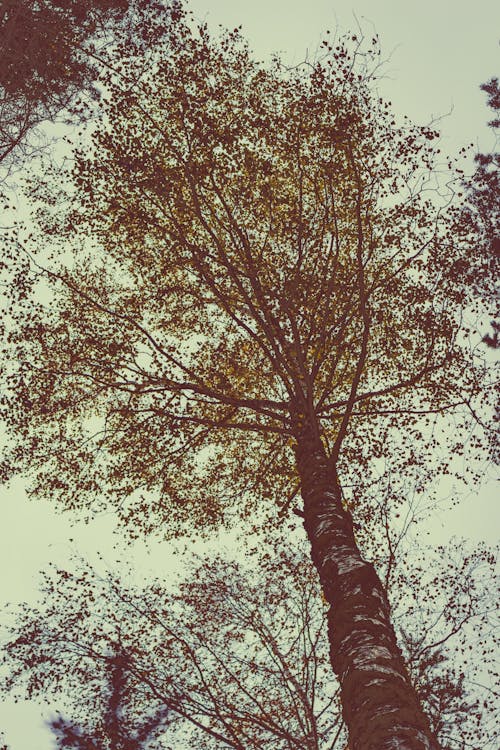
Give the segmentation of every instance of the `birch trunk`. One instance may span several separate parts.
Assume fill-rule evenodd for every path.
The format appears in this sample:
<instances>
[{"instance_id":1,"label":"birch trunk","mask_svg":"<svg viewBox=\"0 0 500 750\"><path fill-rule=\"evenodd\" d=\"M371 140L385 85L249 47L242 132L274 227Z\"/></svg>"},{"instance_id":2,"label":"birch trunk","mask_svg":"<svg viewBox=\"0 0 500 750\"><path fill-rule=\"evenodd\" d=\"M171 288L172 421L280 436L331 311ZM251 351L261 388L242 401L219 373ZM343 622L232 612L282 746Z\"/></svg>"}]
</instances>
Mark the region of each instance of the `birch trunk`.
<instances>
[{"instance_id":1,"label":"birch trunk","mask_svg":"<svg viewBox=\"0 0 500 750\"><path fill-rule=\"evenodd\" d=\"M351 515L342 507L340 490L335 471L330 468L322 441L311 427L298 427L296 455L304 507L304 523L312 549L312 559L318 571L325 597L330 606L328 624L331 664L340 681L344 719L349 732L349 746L351 750L440 750L408 675L390 618L390 608L385 590L372 564L363 560L354 537Z\"/></svg>"}]
</instances>

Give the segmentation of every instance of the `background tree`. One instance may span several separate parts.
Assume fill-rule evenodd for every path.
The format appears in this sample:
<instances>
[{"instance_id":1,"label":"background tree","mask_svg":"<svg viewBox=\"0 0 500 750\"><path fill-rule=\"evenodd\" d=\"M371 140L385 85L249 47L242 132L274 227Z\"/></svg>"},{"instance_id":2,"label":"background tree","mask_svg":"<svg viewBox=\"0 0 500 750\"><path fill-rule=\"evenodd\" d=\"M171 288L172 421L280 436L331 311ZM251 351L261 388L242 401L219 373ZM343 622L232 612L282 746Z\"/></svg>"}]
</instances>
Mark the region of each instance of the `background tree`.
<instances>
[{"instance_id":1,"label":"background tree","mask_svg":"<svg viewBox=\"0 0 500 750\"><path fill-rule=\"evenodd\" d=\"M470 224L478 237L479 253L473 254L471 259L462 264L463 270L468 268L468 280L476 294L480 295L488 306L488 312L495 316L492 321L493 335L486 334L483 341L493 348L499 347L498 336L500 329L500 315L498 297L498 278L500 251L500 183L499 179L500 155L497 150L490 153L478 153L475 157L476 169L472 176L465 183L468 200L465 211L466 224ZM500 125L500 91L497 77L492 79L480 87L488 96L488 106L493 110L494 118L488 123L497 138ZM479 254L479 270L477 266L477 258Z\"/></svg>"},{"instance_id":2,"label":"background tree","mask_svg":"<svg viewBox=\"0 0 500 750\"><path fill-rule=\"evenodd\" d=\"M153 748L155 738L164 732L168 722L168 710L164 707L158 709L155 715L141 721L136 727L132 728L124 710L124 705L127 688L128 656L118 649L113 655L109 655L105 668L107 680L106 686L108 695L106 708L101 725L96 720L96 716L87 716L86 725L91 718L91 728L84 728L60 716L51 720L49 725L56 738L56 745L59 750L66 748L73 750L141 750L146 747ZM147 708L143 711L147 715Z\"/></svg>"},{"instance_id":3,"label":"background tree","mask_svg":"<svg viewBox=\"0 0 500 750\"><path fill-rule=\"evenodd\" d=\"M160 579L139 588L110 573L100 576L88 566L80 564L74 573L58 570L46 576L40 606L20 611L20 628L14 627L5 665L12 676L5 687L47 700L62 693L69 697L67 713L88 737L94 734L94 717L105 717L110 656L118 651L126 655L126 685L121 708L132 728L145 712L169 710L169 724L163 738L167 746L210 748L324 748L332 726L343 736L337 695L328 695L325 682L329 659L323 631L325 612L314 573L299 554L293 559L284 555L279 570L267 558L251 573L251 567L217 558L206 563L195 559L187 569L186 580L173 592ZM290 588L283 584L290 575Z\"/></svg>"},{"instance_id":4,"label":"background tree","mask_svg":"<svg viewBox=\"0 0 500 750\"><path fill-rule=\"evenodd\" d=\"M329 610L331 664L341 680L343 710L353 750L398 745L406 748L437 747L395 641L386 592L372 564L362 557L353 532L358 499L366 491L373 495L387 470L396 485L412 477L452 472L451 456L481 447L485 397L491 390L484 365L468 342L463 286L457 285L457 261L469 250L467 235L456 233L456 221L433 191L436 132L429 128L397 127L388 106L370 88L370 72L378 60L378 41L326 44L324 60L287 71L277 59L267 68L253 61L237 30L213 40L178 8L166 35L146 61L140 54L122 59L119 86L111 73L105 83L111 95L103 127L95 133L93 154L77 153L72 185L77 195L66 206L42 189L40 256L32 258L36 243L19 235L11 247L14 265L21 245L31 260L15 277L16 327L9 340L19 367L11 378L13 398L5 402L5 418L18 443L2 465L6 477L19 468L31 475L33 493L62 500L68 508L112 506L134 534L157 530L173 535L193 527L200 531L255 513L255 525L266 524L278 508L283 514L301 490L304 523ZM446 458L439 453L441 431L451 439ZM55 238L48 254L47 237Z\"/></svg>"},{"instance_id":5,"label":"background tree","mask_svg":"<svg viewBox=\"0 0 500 750\"><path fill-rule=\"evenodd\" d=\"M159 747L236 748L299 748L344 750L347 734L341 715L338 686L333 685L328 673L329 659L325 624L327 609L319 594L318 578L303 548L292 554L282 549L277 556L261 549L246 556L245 563L228 561L219 556L209 560L191 559L175 592L159 580L140 586L110 572L100 575L88 565L74 560L74 571L53 569L46 577L38 606L20 606L6 649L6 664L13 676L7 687L18 696L63 701L71 721L59 720L53 725L62 739L78 750L90 742L92 748L118 747L137 748L144 734L137 727L156 727ZM494 560L485 548L466 555L463 546L432 553L425 549L407 565L399 557L392 589L393 613L412 676L441 744L448 750L470 747L496 748L494 694L488 688L494 668ZM143 720L153 712L153 721Z\"/></svg>"},{"instance_id":6,"label":"background tree","mask_svg":"<svg viewBox=\"0 0 500 750\"><path fill-rule=\"evenodd\" d=\"M159 0L64 0L0 0L0 163L3 171L11 167L39 145L40 133L33 132L42 124L60 118L77 122L90 114L89 104L99 99L101 92L98 83L99 76L106 63L106 49L111 45L142 44L143 50L167 17L167 5ZM137 14L144 17L140 40L133 32ZM152 28L149 38L144 34L146 18Z\"/></svg>"}]
</instances>

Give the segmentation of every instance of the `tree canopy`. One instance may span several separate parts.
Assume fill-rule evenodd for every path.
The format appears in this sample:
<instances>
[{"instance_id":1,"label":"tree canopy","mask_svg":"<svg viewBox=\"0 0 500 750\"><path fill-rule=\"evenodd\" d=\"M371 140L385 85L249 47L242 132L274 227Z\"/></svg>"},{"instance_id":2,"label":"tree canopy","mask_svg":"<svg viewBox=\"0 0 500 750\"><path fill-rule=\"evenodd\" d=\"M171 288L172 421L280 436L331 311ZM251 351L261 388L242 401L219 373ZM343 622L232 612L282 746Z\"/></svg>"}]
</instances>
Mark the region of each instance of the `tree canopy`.
<instances>
[{"instance_id":1,"label":"tree canopy","mask_svg":"<svg viewBox=\"0 0 500 750\"><path fill-rule=\"evenodd\" d=\"M103 126L94 136L94 150L77 153L73 175L78 195L64 207L64 194L46 195L38 244L43 258L49 239L70 262L49 262L43 291L11 337L20 366L8 421L20 439L10 470L21 462L35 478L35 491L74 505L112 502L124 523L174 534L185 520L203 526L223 520L239 504L248 510L263 500L281 506L298 485L293 446L299 417L312 409L323 441L345 484L370 485L383 460L412 473L435 453L443 415L453 415L458 452L485 391L480 353L469 348L463 312L470 300L453 285L469 247L432 188L435 130L395 124L390 108L370 91L370 66L377 61L377 43L364 52L338 44L317 65L288 70L277 60L269 69L253 61L237 30L213 41L203 26L197 35L182 18L171 25L170 36L147 67L134 57L123 62L123 76L107 81L112 91ZM137 85L128 86L140 63L144 65ZM19 292L23 304L27 278L25 274ZM33 238L24 247L33 252Z\"/></svg>"}]
</instances>

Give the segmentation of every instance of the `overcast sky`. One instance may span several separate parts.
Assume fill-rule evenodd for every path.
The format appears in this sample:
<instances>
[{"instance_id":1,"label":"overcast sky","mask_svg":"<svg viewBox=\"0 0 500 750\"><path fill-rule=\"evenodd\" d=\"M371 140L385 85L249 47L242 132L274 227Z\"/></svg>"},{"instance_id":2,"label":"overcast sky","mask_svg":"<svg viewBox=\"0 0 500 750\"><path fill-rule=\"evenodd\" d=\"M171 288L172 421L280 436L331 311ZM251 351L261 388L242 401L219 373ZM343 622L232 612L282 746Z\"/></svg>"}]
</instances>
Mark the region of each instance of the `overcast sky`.
<instances>
[{"instance_id":1,"label":"overcast sky","mask_svg":"<svg viewBox=\"0 0 500 750\"><path fill-rule=\"evenodd\" d=\"M409 115L415 122L428 123L431 119L450 113L441 122L443 148L451 152L472 141L485 151L492 147L492 136L485 124L489 114L478 85L499 73L500 3L489 0L470 2L451 0L421 0L414 2L402 0L364 0L356 3L321 0L195 0L191 5L198 17L215 27L219 24L232 28L241 25L257 58L263 59L278 50L289 63L300 62L306 55L313 56L326 30L348 30L356 24L356 17L369 34L374 29L381 38L383 57L387 59L385 78L380 82L381 92L391 100L398 113ZM113 550L112 516L101 517L91 526L71 525L71 518L57 514L46 503L27 503L21 481L3 493L0 538L0 562L2 573L0 602L30 600L36 594L36 573L50 560L64 561L72 550L78 550L95 560L95 550L102 549L111 564L116 554ZM469 497L459 509L450 514L437 514L430 529L430 538L441 539L452 534L462 534L494 541L499 520L493 518L493 490L491 485L479 498ZM0 727L6 734L11 750L46 750L51 744L37 709L8 703L0 709ZM149 560L137 549L137 556L145 565L166 570L176 562L171 549L165 546L154 548Z\"/></svg>"}]
</instances>

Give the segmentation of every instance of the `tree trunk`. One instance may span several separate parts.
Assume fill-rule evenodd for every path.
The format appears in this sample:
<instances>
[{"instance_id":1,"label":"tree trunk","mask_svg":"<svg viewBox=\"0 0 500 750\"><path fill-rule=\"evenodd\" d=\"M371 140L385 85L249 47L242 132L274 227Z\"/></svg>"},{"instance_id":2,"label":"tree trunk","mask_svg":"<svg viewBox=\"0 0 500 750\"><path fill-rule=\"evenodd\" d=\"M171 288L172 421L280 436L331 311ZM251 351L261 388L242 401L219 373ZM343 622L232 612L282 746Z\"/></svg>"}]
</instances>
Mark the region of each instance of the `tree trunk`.
<instances>
[{"instance_id":1,"label":"tree trunk","mask_svg":"<svg viewBox=\"0 0 500 750\"><path fill-rule=\"evenodd\" d=\"M299 423L296 433L296 455L304 507L304 523L312 548L312 559L318 571L325 597L330 606L328 624L331 664L340 681L344 720L349 732L349 747L354 750L440 750L409 678L390 619L390 608L385 590L372 564L363 560L354 537L351 514L342 508L340 490L335 471L329 468L325 450L317 430Z\"/></svg>"}]
</instances>

